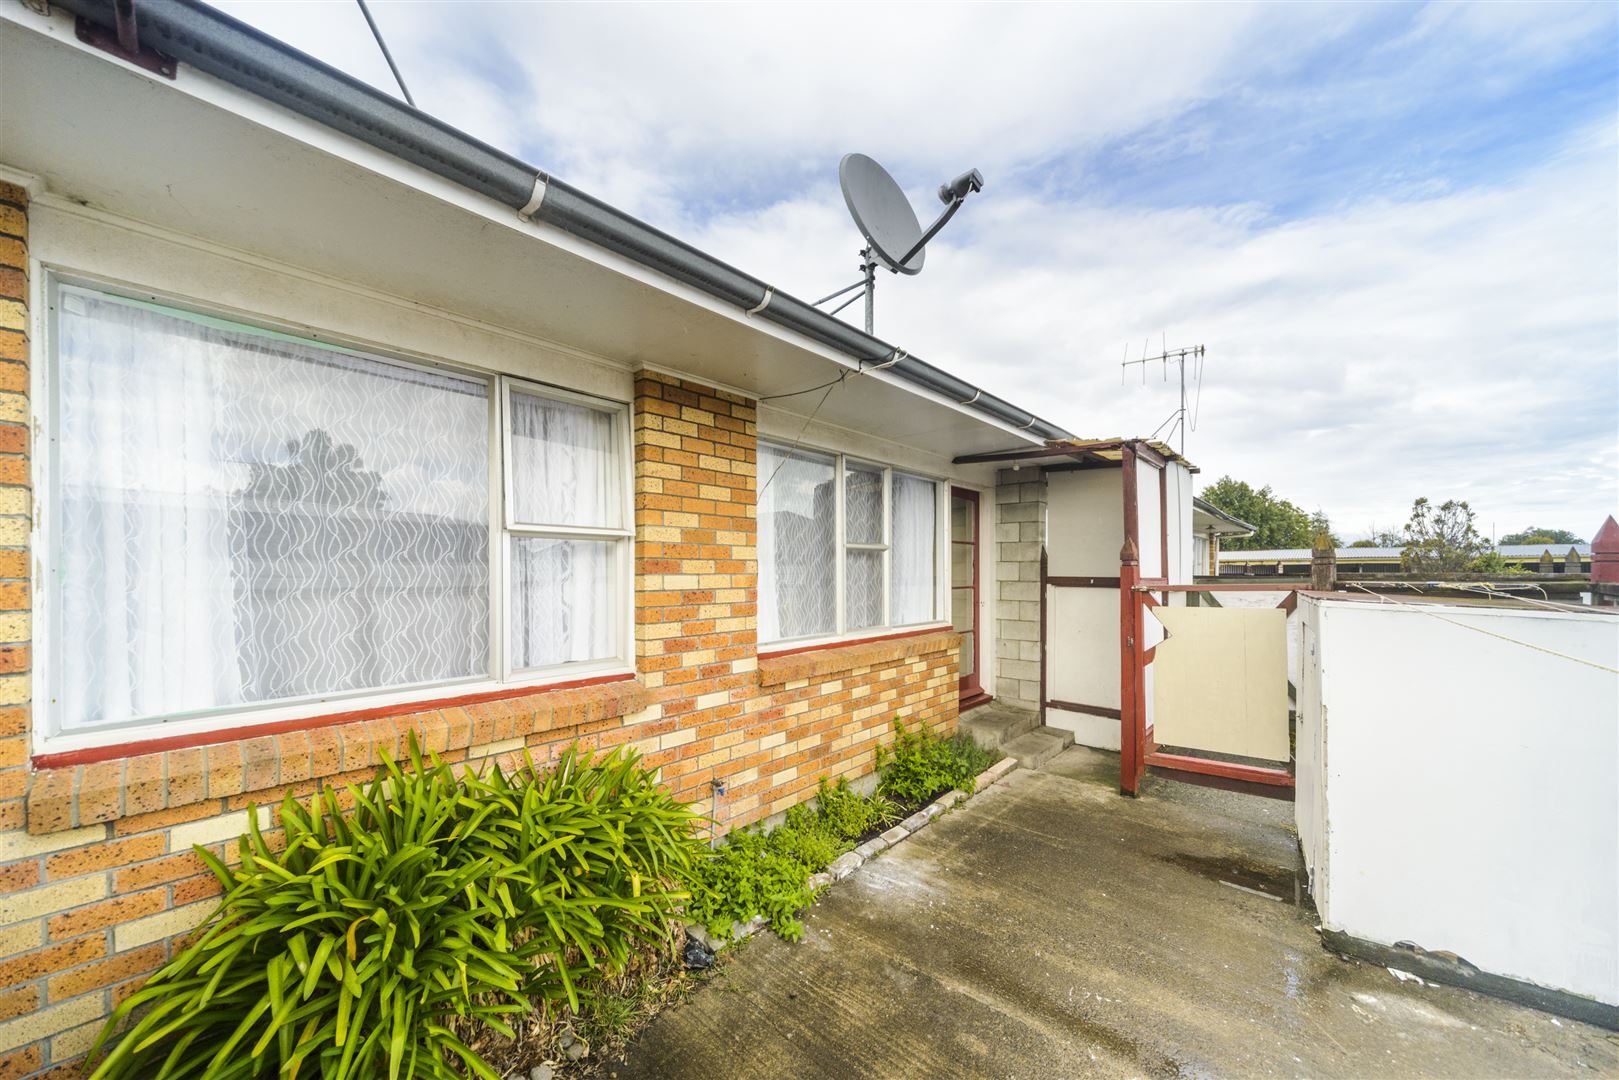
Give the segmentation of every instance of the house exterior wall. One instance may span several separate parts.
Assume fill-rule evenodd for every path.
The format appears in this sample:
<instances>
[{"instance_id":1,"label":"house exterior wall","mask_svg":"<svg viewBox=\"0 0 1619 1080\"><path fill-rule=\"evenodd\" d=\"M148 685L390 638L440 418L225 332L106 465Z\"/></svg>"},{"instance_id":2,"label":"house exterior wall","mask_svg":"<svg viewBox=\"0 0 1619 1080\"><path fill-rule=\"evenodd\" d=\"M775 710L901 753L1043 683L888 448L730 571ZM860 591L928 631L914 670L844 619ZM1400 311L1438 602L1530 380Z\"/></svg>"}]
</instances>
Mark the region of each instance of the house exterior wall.
<instances>
[{"instance_id":1,"label":"house exterior wall","mask_svg":"<svg viewBox=\"0 0 1619 1080\"><path fill-rule=\"evenodd\" d=\"M1304 661L1298 696L1296 825L1323 927L1387 947L1406 940L1425 950L1451 952L1484 971L1619 1006L1619 849L1613 841L1618 816L1619 678L1611 670L1619 653L1619 617L1597 613L1362 602L1300 597Z\"/></svg>"},{"instance_id":2,"label":"house exterior wall","mask_svg":"<svg viewBox=\"0 0 1619 1080\"><path fill-rule=\"evenodd\" d=\"M1041 469L1002 469L997 473L995 542L996 574L996 696L1001 702L1032 710L1040 708L1040 561L1045 542L1047 482Z\"/></svg>"},{"instance_id":3,"label":"house exterior wall","mask_svg":"<svg viewBox=\"0 0 1619 1080\"><path fill-rule=\"evenodd\" d=\"M574 742L593 750L629 744L683 797L714 813L720 832L763 819L809 797L820 777L867 775L896 714L949 733L956 721L958 636L934 631L761 658L757 645L755 519L756 403L736 394L648 370L621 376L633 406L635 669L632 675L402 704L288 722L243 738L220 732L201 744L151 745L124 755L95 751L32 761L29 342L40 313L28 311L39 263L29 258L27 192L0 182L0 1077L73 1074L109 1011L166 960L212 909L220 890L191 846L198 843L228 861L254 812L274 839L278 801L371 776L379 753L401 754L411 734L452 763L515 765L526 749L544 764ZM158 259L156 241L107 232L83 247L115 277L123 259ZM590 368L574 357L555 365L530 351L498 366L532 377ZM326 308L342 303L316 282L292 285ZM475 336L467 327L434 328L466 346ZM191 252L188 273L208 275L208 254ZM248 277L225 274L218 288L251 290ZM596 366L591 390L610 389L616 380ZM518 350L510 338L494 347Z\"/></svg>"},{"instance_id":4,"label":"house exterior wall","mask_svg":"<svg viewBox=\"0 0 1619 1080\"><path fill-rule=\"evenodd\" d=\"M1120 571L1120 550L1124 541L1122 469L1093 469L1049 474L1048 574L1053 577L1112 579L1110 586L1082 588L1047 585L1047 705L1044 716L1047 725L1071 732L1078 744L1118 751L1121 742L1119 633L1120 599L1117 581ZM1071 705L1081 705L1104 712L1075 710Z\"/></svg>"}]
</instances>

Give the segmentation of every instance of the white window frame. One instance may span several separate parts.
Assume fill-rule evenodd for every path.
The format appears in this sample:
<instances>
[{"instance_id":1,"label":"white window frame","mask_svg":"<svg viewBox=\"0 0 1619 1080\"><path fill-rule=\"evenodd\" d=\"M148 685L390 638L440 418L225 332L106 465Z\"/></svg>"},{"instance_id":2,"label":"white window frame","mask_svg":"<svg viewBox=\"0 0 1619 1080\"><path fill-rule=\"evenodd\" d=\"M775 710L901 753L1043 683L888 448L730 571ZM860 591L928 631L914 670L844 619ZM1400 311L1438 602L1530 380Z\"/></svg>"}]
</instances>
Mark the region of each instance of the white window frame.
<instances>
[{"instance_id":1,"label":"white window frame","mask_svg":"<svg viewBox=\"0 0 1619 1080\"><path fill-rule=\"evenodd\" d=\"M948 608L949 572L945 561L949 556L949 479L816 445L781 441L760 435L759 444L790 455L800 451L834 458L835 629L833 633L758 642L758 650L763 653L866 640L892 634L950 627ZM895 472L931 483L935 492L935 562L934 619L895 626L892 620L891 554L892 542L892 476ZM882 550L882 620L878 625L848 630L846 584L848 551ZM850 464L882 472L882 543L852 543L847 540L846 475Z\"/></svg>"},{"instance_id":2,"label":"white window frame","mask_svg":"<svg viewBox=\"0 0 1619 1080\"><path fill-rule=\"evenodd\" d=\"M37 569L32 595L34 640L33 749L35 754L58 753L147 740L232 731L245 740L263 725L484 693L521 690L597 678L634 675L633 458L629 402L590 395L474 366L377 346L264 316L226 309L207 302L120 283L77 271L36 264L40 268L33 287L37 352L32 374L35 434L31 465L36 509L30 544ZM487 673L472 676L139 718L82 731L64 732L54 693L61 643L53 576L60 563L56 497L59 401L58 311L63 284L232 324L247 332L288 336L318 347L352 352L383 363L444 373L485 383L489 387L488 570L490 625ZM597 408L615 415L614 441L623 465L621 529L544 529L539 534L591 535L618 540L614 634L618 656L513 672L509 660L509 513L507 396L512 386L529 393ZM531 534L527 526L518 526L517 535Z\"/></svg>"},{"instance_id":3,"label":"white window frame","mask_svg":"<svg viewBox=\"0 0 1619 1080\"><path fill-rule=\"evenodd\" d=\"M575 672L597 667L618 668L632 665L633 589L634 489L630 405L513 377L500 376L498 381L500 448L501 505L498 550L502 586L498 597L499 667L502 682L551 676L560 671ZM616 610L612 635L620 653L612 658L525 669L516 668L511 657L510 613L507 602L511 572L511 539L517 537L615 541L614 582ZM515 392L577 405L607 414L613 418L613 441L620 454L620 527L590 527L518 522L513 491L512 417L511 394Z\"/></svg>"}]
</instances>

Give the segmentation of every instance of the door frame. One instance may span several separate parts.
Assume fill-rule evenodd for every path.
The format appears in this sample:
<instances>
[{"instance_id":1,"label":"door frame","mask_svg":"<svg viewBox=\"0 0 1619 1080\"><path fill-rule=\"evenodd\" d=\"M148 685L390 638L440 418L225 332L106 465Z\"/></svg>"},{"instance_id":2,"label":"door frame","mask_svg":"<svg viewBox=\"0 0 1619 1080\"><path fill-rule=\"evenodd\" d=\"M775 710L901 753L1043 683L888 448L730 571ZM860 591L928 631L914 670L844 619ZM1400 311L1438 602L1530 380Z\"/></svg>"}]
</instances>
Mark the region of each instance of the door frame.
<instances>
[{"instance_id":1,"label":"door frame","mask_svg":"<svg viewBox=\"0 0 1619 1080\"><path fill-rule=\"evenodd\" d=\"M984 691L982 684L983 660L982 633L981 527L982 507L981 493L975 490L951 485L950 492L952 504L957 497L972 504L972 537L970 541L957 541L951 527L950 532L951 562L951 580L950 591L953 623L953 599L956 589L970 587L972 591L972 628L973 670L970 675L960 676L958 682L959 697L958 708L965 709L990 701L993 697ZM971 543L972 553L971 586L956 586L953 574L955 545Z\"/></svg>"}]
</instances>

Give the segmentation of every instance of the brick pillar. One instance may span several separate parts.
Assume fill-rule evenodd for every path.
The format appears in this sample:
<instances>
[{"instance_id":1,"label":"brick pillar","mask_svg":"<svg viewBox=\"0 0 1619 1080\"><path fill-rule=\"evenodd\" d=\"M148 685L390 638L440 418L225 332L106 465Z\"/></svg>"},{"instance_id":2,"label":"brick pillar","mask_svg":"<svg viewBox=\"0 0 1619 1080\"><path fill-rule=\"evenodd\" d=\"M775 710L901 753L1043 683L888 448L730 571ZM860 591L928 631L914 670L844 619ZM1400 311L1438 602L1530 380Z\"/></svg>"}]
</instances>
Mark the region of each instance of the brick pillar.
<instances>
[{"instance_id":1,"label":"brick pillar","mask_svg":"<svg viewBox=\"0 0 1619 1080\"><path fill-rule=\"evenodd\" d=\"M699 801L705 812L712 806L712 781L731 781L745 714L754 695L757 668L755 475L757 459L756 409L752 400L656 372L642 371L636 375L634 413L636 663L658 713L641 739L657 738L648 758L680 798ZM725 798L717 806L722 821L746 809Z\"/></svg>"},{"instance_id":2,"label":"brick pillar","mask_svg":"<svg viewBox=\"0 0 1619 1080\"><path fill-rule=\"evenodd\" d=\"M31 653L29 546L32 508L29 460L29 294L27 194L22 188L0 181L0 830L23 827L29 718Z\"/></svg>"},{"instance_id":3,"label":"brick pillar","mask_svg":"<svg viewBox=\"0 0 1619 1080\"><path fill-rule=\"evenodd\" d=\"M1040 673L1041 630L1040 617L1040 559L1045 540L1047 486L1043 472L1035 466L1018 469L1001 469L997 476L996 499L998 514L996 529L997 635L995 694L1004 703L1038 711L1041 700Z\"/></svg>"},{"instance_id":4,"label":"brick pillar","mask_svg":"<svg viewBox=\"0 0 1619 1080\"><path fill-rule=\"evenodd\" d=\"M1316 591L1333 591L1336 579L1336 556L1329 537L1323 531L1316 538L1311 557L1311 590Z\"/></svg>"}]
</instances>

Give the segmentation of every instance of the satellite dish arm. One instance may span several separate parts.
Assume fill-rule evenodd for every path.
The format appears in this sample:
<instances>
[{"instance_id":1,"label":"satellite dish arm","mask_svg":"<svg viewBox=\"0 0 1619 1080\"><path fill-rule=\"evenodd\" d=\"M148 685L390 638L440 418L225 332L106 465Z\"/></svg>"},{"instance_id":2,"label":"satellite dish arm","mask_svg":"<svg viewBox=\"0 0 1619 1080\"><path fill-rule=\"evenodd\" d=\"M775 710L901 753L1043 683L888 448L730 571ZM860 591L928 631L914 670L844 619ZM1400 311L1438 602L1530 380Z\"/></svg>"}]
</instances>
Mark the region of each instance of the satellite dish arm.
<instances>
[{"instance_id":1,"label":"satellite dish arm","mask_svg":"<svg viewBox=\"0 0 1619 1080\"><path fill-rule=\"evenodd\" d=\"M940 187L939 195L947 204L946 208L936 221L927 229L913 246L898 262L897 266L905 266L948 222L961 206L968 194L981 190L983 185L982 175L975 169Z\"/></svg>"},{"instance_id":2,"label":"satellite dish arm","mask_svg":"<svg viewBox=\"0 0 1619 1080\"><path fill-rule=\"evenodd\" d=\"M899 259L897 265L904 266L936 235L958 210L964 199L954 198L940 216L922 235L915 245Z\"/></svg>"}]
</instances>

